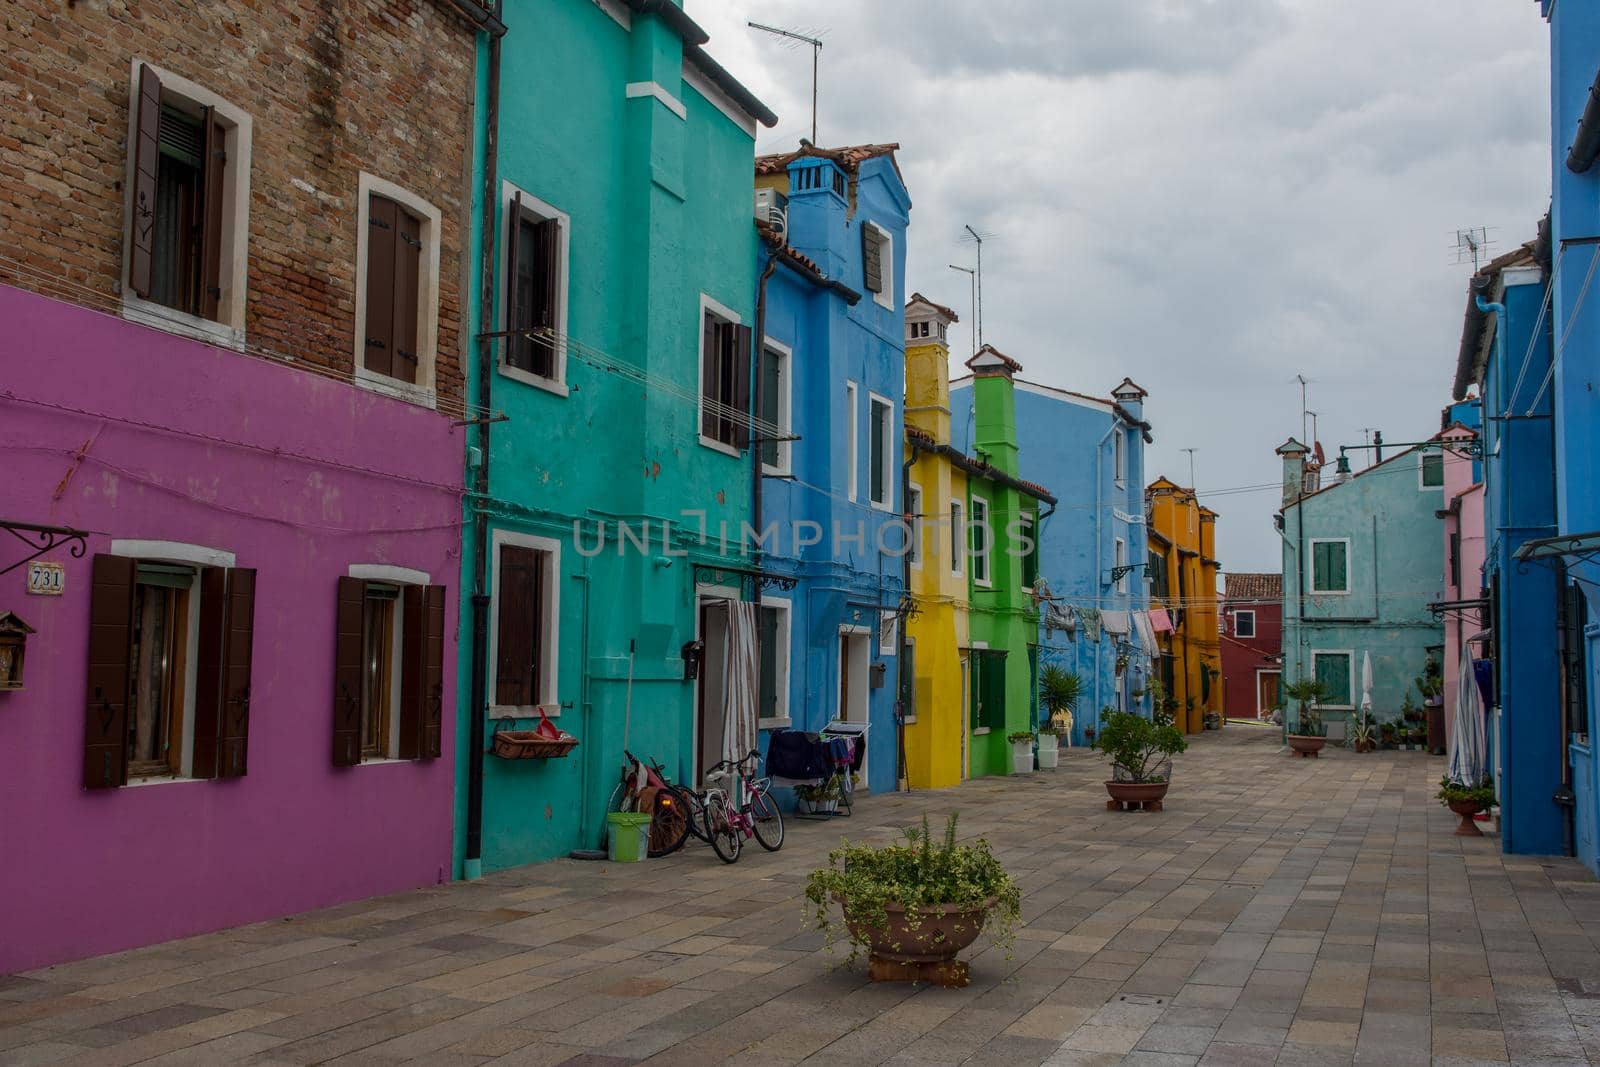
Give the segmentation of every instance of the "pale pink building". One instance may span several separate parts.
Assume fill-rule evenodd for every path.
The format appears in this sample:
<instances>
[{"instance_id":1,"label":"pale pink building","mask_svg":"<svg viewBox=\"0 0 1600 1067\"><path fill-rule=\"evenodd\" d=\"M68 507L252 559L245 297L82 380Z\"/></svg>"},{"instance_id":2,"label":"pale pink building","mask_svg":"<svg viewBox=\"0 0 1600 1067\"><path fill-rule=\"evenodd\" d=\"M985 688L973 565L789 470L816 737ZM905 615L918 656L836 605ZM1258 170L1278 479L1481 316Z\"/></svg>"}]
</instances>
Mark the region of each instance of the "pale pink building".
<instances>
[{"instance_id":1,"label":"pale pink building","mask_svg":"<svg viewBox=\"0 0 1600 1067\"><path fill-rule=\"evenodd\" d=\"M1445 541L1444 606L1445 643L1443 661L1445 725L1448 732L1452 724L1460 678L1460 664L1463 646L1487 627L1484 605L1483 571L1486 555L1483 482L1475 474L1476 464L1463 448L1443 453L1443 470L1445 507L1440 513ZM1478 436L1474 430L1455 422L1439 436L1442 441L1470 442Z\"/></svg>"}]
</instances>

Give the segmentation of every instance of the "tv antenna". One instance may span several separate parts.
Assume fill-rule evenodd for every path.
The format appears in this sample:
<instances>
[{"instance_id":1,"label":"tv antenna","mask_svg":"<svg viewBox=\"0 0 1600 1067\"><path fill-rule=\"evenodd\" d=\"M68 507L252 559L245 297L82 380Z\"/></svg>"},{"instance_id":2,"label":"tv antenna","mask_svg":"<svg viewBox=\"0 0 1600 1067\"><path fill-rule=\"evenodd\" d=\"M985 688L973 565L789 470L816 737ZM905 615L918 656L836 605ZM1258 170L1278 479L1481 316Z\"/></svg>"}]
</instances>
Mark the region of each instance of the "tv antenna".
<instances>
[{"instance_id":1,"label":"tv antenna","mask_svg":"<svg viewBox=\"0 0 1600 1067\"><path fill-rule=\"evenodd\" d=\"M1187 453L1189 458L1190 477L1189 484L1190 491L1194 491L1195 481L1195 454L1199 449L1195 447L1181 448L1180 451Z\"/></svg>"},{"instance_id":2,"label":"tv antenna","mask_svg":"<svg viewBox=\"0 0 1600 1067\"><path fill-rule=\"evenodd\" d=\"M811 144L817 145L818 70L820 51L823 45L821 38L748 20L747 25L751 28L792 41L797 45L803 43L811 46L813 54Z\"/></svg>"},{"instance_id":3,"label":"tv antenna","mask_svg":"<svg viewBox=\"0 0 1600 1067\"><path fill-rule=\"evenodd\" d=\"M1456 263L1463 263L1470 260L1476 273L1486 258L1493 243L1486 226L1456 231Z\"/></svg>"},{"instance_id":4,"label":"tv antenna","mask_svg":"<svg viewBox=\"0 0 1600 1067\"><path fill-rule=\"evenodd\" d=\"M976 305L977 301L976 288L977 271L972 268L954 264L948 264L949 268L965 273L969 276L969 295L974 316L976 315ZM977 333L975 329L969 331L972 337L973 356L976 357L978 345Z\"/></svg>"},{"instance_id":5,"label":"tv antenna","mask_svg":"<svg viewBox=\"0 0 1600 1067\"><path fill-rule=\"evenodd\" d=\"M1306 390L1307 390L1308 381L1303 374L1297 374L1296 379L1300 385L1302 396L1302 444L1306 443L1304 440L1307 435L1307 415L1308 415Z\"/></svg>"},{"instance_id":6,"label":"tv antenna","mask_svg":"<svg viewBox=\"0 0 1600 1067\"><path fill-rule=\"evenodd\" d=\"M983 346L982 301L982 249L984 241L993 237L992 233L981 233L969 225L966 225L960 241L974 243L976 247L975 294L974 302L975 308L975 342L978 347Z\"/></svg>"}]
</instances>

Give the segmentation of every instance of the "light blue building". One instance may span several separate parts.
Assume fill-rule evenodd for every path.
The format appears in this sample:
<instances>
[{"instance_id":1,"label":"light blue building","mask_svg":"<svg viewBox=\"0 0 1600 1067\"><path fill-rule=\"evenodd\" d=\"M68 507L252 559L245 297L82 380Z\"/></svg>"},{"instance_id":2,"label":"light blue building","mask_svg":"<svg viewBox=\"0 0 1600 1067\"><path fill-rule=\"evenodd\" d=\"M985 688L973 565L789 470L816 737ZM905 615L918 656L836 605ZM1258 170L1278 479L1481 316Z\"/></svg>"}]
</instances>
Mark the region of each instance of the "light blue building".
<instances>
[{"instance_id":1,"label":"light blue building","mask_svg":"<svg viewBox=\"0 0 1600 1067\"><path fill-rule=\"evenodd\" d=\"M1042 515L1038 551L1041 603L1038 653L1040 665L1054 664L1081 676L1087 689L1074 717L1073 745L1086 745L1085 728L1093 725L1101 707L1148 707L1148 701L1134 698L1150 679L1153 636L1144 628L1150 600L1144 576L1147 557L1144 445L1150 441L1150 427L1143 417L1144 390L1126 378L1103 398L1020 379L1015 382L1016 437L1031 476L1052 488L1062 503ZM971 429L972 385L970 377L952 385L953 433L958 448L964 448ZM1120 648L1137 649L1123 675L1114 670Z\"/></svg>"},{"instance_id":2,"label":"light blue building","mask_svg":"<svg viewBox=\"0 0 1600 1067\"><path fill-rule=\"evenodd\" d=\"M793 589L769 587L762 595L762 654L761 727L817 731L834 719L869 723L864 785L871 791L893 790L899 778L896 709L899 612L905 588L903 514L904 266L910 200L894 159L895 145L871 145L831 150L811 148L757 159L757 200L765 237L758 264L764 276L763 333L755 402L765 440L756 529L772 531L759 565L765 573L795 578Z\"/></svg>"},{"instance_id":3,"label":"light blue building","mask_svg":"<svg viewBox=\"0 0 1600 1067\"><path fill-rule=\"evenodd\" d=\"M1474 650L1494 662L1494 703L1491 712L1492 768L1500 795L1502 848L1506 852L1544 854L1568 853L1568 811L1556 800L1566 784L1566 740L1560 719L1550 712L1560 706L1559 659L1555 632L1560 584L1554 567L1517 561L1514 554L1526 543L1550 537L1555 531L1555 488L1550 395L1540 388L1551 366L1550 332L1541 317L1548 276L1539 245L1531 242L1490 263L1470 282L1450 418L1462 422L1482 405L1485 552L1482 605L1467 617L1487 622L1488 638ZM1480 401L1462 401L1474 386Z\"/></svg>"}]
</instances>

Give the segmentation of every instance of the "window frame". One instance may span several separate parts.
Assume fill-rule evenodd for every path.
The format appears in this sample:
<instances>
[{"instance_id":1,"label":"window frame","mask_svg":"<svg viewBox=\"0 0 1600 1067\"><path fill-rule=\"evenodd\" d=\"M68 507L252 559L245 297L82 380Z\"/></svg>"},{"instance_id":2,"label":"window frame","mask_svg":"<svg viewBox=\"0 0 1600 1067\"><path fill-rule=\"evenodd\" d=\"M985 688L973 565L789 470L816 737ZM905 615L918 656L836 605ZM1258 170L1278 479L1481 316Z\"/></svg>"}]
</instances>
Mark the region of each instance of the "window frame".
<instances>
[{"instance_id":1,"label":"window frame","mask_svg":"<svg viewBox=\"0 0 1600 1067\"><path fill-rule=\"evenodd\" d=\"M390 671L385 750L382 754L369 756L364 751L355 766L396 762L417 763L421 758L403 758L399 755L402 712L401 704L405 663L405 593L408 586L427 586L432 584L431 575L426 571L389 564L350 564L346 573L348 577L363 580L369 589L374 584L394 587L396 591L391 630L392 661ZM363 706L363 737L366 710Z\"/></svg>"},{"instance_id":2,"label":"window frame","mask_svg":"<svg viewBox=\"0 0 1600 1067\"><path fill-rule=\"evenodd\" d=\"M857 383L851 380L846 380L846 433L847 491L849 502L859 502L859 416L858 412L859 400L859 389Z\"/></svg>"},{"instance_id":3,"label":"window frame","mask_svg":"<svg viewBox=\"0 0 1600 1067\"><path fill-rule=\"evenodd\" d=\"M1337 711L1353 711L1355 707L1356 694L1354 651L1349 649L1322 649L1310 651L1311 678L1318 678L1317 662L1319 657L1343 656L1346 661L1346 693L1350 702L1341 704L1335 703L1322 703L1315 706L1320 710Z\"/></svg>"},{"instance_id":4,"label":"window frame","mask_svg":"<svg viewBox=\"0 0 1600 1067\"><path fill-rule=\"evenodd\" d=\"M130 61L129 97L121 237L120 310L123 318L183 336L239 350L245 346L248 284L250 177L254 120L249 113L201 85L135 55ZM221 240L218 275L220 291L217 320L191 314L134 293L132 282L134 200L137 192L137 150L141 67L149 67L161 83L163 94L169 92L194 107L210 107L226 127Z\"/></svg>"},{"instance_id":5,"label":"window frame","mask_svg":"<svg viewBox=\"0 0 1600 1067\"><path fill-rule=\"evenodd\" d=\"M877 650L879 657L893 657L898 655L898 640L899 622L897 612L891 610L879 612Z\"/></svg>"},{"instance_id":6,"label":"window frame","mask_svg":"<svg viewBox=\"0 0 1600 1067\"><path fill-rule=\"evenodd\" d=\"M967 549L965 514L965 503L953 498L950 502L950 514L951 536L950 542L951 556L951 575L964 578L966 572L965 561Z\"/></svg>"},{"instance_id":7,"label":"window frame","mask_svg":"<svg viewBox=\"0 0 1600 1067\"><path fill-rule=\"evenodd\" d=\"M1351 591L1351 539L1347 537L1315 537L1307 539L1306 568L1305 582L1308 595L1321 596L1338 596L1349 595ZM1317 587L1315 575L1316 545L1325 544L1340 544L1344 547L1345 576L1344 589L1326 589Z\"/></svg>"},{"instance_id":8,"label":"window frame","mask_svg":"<svg viewBox=\"0 0 1600 1067\"><path fill-rule=\"evenodd\" d=\"M1029 542L1028 550L1020 553L1021 571L1021 587L1028 592L1037 588L1040 579L1039 568L1039 558L1038 519L1033 511L1023 510L1016 517L1017 547L1020 548L1023 541Z\"/></svg>"},{"instance_id":9,"label":"window frame","mask_svg":"<svg viewBox=\"0 0 1600 1067\"><path fill-rule=\"evenodd\" d=\"M1436 451L1429 449L1420 449L1419 454L1418 479L1419 491L1429 491L1443 489L1445 484L1445 454L1443 450ZM1427 474L1430 459L1438 460L1438 483L1429 484Z\"/></svg>"},{"instance_id":10,"label":"window frame","mask_svg":"<svg viewBox=\"0 0 1600 1067\"><path fill-rule=\"evenodd\" d=\"M863 225L875 233L881 240L879 247L880 277L883 285L880 290L872 293L873 302L884 309L893 310L895 306L895 249L893 235L884 227L871 220L864 220Z\"/></svg>"},{"instance_id":11,"label":"window frame","mask_svg":"<svg viewBox=\"0 0 1600 1067\"><path fill-rule=\"evenodd\" d=\"M1113 448L1114 482L1116 488L1125 489L1128 476L1126 431L1119 423L1113 422Z\"/></svg>"},{"instance_id":12,"label":"window frame","mask_svg":"<svg viewBox=\"0 0 1600 1067\"><path fill-rule=\"evenodd\" d=\"M780 358L779 395L777 406L777 426L785 437L792 433L793 419L792 407L793 395L793 347L770 337L763 339L762 359L769 349ZM778 477L788 477L793 473L791 446L793 442L785 438L775 441L778 462L774 465L768 464L762 456L762 474ZM757 366L756 371L760 375L764 368ZM761 395L765 398L764 387Z\"/></svg>"},{"instance_id":13,"label":"window frame","mask_svg":"<svg viewBox=\"0 0 1600 1067\"><path fill-rule=\"evenodd\" d=\"M1256 613L1255 609L1237 609L1233 612L1234 636L1241 639L1256 639L1258 631ZM1241 620L1248 617L1250 624L1250 631L1247 635L1240 628Z\"/></svg>"},{"instance_id":14,"label":"window frame","mask_svg":"<svg viewBox=\"0 0 1600 1067\"><path fill-rule=\"evenodd\" d=\"M535 222L556 221L560 229L560 244L558 253L559 275L556 287L558 306L555 318L557 336L553 343L553 377L547 378L511 365L507 361L511 338L504 338L498 349L496 368L502 376L562 397L568 396L570 391L567 382L567 342L570 295L570 251L571 223L569 215L510 181L502 180L501 194L500 255L501 276L497 294L498 305L497 330L508 330L509 290L515 265L510 262L512 223L512 208L520 195L521 216Z\"/></svg>"},{"instance_id":15,"label":"window frame","mask_svg":"<svg viewBox=\"0 0 1600 1067\"><path fill-rule=\"evenodd\" d=\"M504 529L494 529L491 533L489 629L486 663L489 701L488 714L490 718L510 717L521 718L537 717L540 707L551 718L558 718L561 712L559 695L561 542L556 539ZM502 547L509 545L542 552L545 571L540 640L541 648L540 692L536 694L537 702L532 705L503 705L494 702L498 679L499 621L501 598L500 572Z\"/></svg>"},{"instance_id":16,"label":"window frame","mask_svg":"<svg viewBox=\"0 0 1600 1067\"><path fill-rule=\"evenodd\" d=\"M922 541L924 529L921 511L924 499L922 487L916 482L908 481L906 486L908 497L908 540L905 550L907 554L909 567L914 570L921 570L924 551Z\"/></svg>"},{"instance_id":17,"label":"window frame","mask_svg":"<svg viewBox=\"0 0 1600 1067\"><path fill-rule=\"evenodd\" d=\"M697 370L696 432L700 445L738 459L743 451L735 445L705 434L706 401L705 360L705 319L708 314L733 327L743 325L741 316L725 305L702 292L699 296L698 311L695 321L697 344L696 366Z\"/></svg>"},{"instance_id":18,"label":"window frame","mask_svg":"<svg viewBox=\"0 0 1600 1067\"><path fill-rule=\"evenodd\" d=\"M867 456L869 463L868 502L872 508L882 511L893 511L895 495L895 474L896 468L894 442L895 405L893 400L881 394L868 391L868 417L866 424L869 437L872 431L872 412L875 405L884 408L885 415L878 441L868 441ZM880 475L883 491L883 500L873 499L871 493L871 462L874 443L881 449L881 468L876 472Z\"/></svg>"},{"instance_id":19,"label":"window frame","mask_svg":"<svg viewBox=\"0 0 1600 1067\"><path fill-rule=\"evenodd\" d=\"M354 287L354 326L352 335L353 381L361 387L425 407L436 407L442 215L439 209L406 188L363 170L358 173L356 222L357 234ZM365 368L365 343L367 320L366 293L368 268L370 199L375 195L390 199L419 218L423 248L418 271L418 325L416 382L411 383Z\"/></svg>"},{"instance_id":20,"label":"window frame","mask_svg":"<svg viewBox=\"0 0 1600 1067\"><path fill-rule=\"evenodd\" d=\"M979 494L970 492L971 513L967 525L966 548L972 559L970 571L974 585L987 589L993 587L992 558L992 527L989 523L989 517L992 513L991 500ZM982 551L974 547L972 533L978 530L985 536ZM982 564L982 576L980 577L980 560ZM982 514L980 519L980 505Z\"/></svg>"},{"instance_id":21,"label":"window frame","mask_svg":"<svg viewBox=\"0 0 1600 1067\"><path fill-rule=\"evenodd\" d=\"M777 675L775 682L776 709L781 713L775 717L758 717L758 730L787 729L792 726L792 715L790 703L790 690L792 683L793 604L791 599L763 594L759 599L760 609L771 609L778 613L778 646ZM759 703L760 666L758 662L757 699Z\"/></svg>"}]
</instances>

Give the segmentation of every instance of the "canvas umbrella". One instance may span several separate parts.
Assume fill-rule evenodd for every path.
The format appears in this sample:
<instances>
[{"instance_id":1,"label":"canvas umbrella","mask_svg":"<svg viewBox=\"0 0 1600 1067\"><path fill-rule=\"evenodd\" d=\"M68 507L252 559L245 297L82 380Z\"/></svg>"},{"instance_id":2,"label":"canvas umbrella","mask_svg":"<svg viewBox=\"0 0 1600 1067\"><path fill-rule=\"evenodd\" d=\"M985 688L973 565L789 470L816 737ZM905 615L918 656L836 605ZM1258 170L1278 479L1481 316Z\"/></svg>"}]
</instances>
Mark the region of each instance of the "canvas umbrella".
<instances>
[{"instance_id":1,"label":"canvas umbrella","mask_svg":"<svg viewBox=\"0 0 1600 1067\"><path fill-rule=\"evenodd\" d=\"M1454 782L1475 787L1483 781L1486 743L1482 700L1477 686L1473 684L1460 684L1457 688L1453 730L1449 738L1447 777ZM1471 678L1473 669L1470 650L1463 647L1461 661L1461 678Z\"/></svg>"},{"instance_id":2,"label":"canvas umbrella","mask_svg":"<svg viewBox=\"0 0 1600 1067\"><path fill-rule=\"evenodd\" d=\"M1373 676L1370 651L1364 651L1362 669L1362 695L1360 708L1363 719L1370 718L1372 711L1372 698Z\"/></svg>"}]
</instances>

